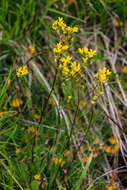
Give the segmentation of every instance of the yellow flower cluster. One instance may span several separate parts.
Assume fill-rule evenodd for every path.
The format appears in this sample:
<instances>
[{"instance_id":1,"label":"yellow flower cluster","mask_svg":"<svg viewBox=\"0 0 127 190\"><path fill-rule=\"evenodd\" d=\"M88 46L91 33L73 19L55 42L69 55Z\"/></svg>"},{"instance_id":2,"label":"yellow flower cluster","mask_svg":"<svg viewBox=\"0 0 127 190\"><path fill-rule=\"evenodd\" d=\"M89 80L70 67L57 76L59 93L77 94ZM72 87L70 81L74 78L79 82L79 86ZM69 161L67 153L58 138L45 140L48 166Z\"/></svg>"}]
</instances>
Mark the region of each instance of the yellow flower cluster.
<instances>
[{"instance_id":1,"label":"yellow flower cluster","mask_svg":"<svg viewBox=\"0 0 127 190\"><path fill-rule=\"evenodd\" d=\"M111 145L110 146L106 146L105 148L105 152L113 154L117 152L119 150L120 146L120 145L116 143L116 141L114 137L110 137L108 140Z\"/></svg>"},{"instance_id":2,"label":"yellow flower cluster","mask_svg":"<svg viewBox=\"0 0 127 190\"><path fill-rule=\"evenodd\" d=\"M63 57L60 59L61 63L59 65L59 69L61 69L62 73L66 80L68 79L66 78L74 78L76 73L78 73L80 70L80 64L78 63L75 62L77 61L71 61L72 57L69 56L65 57L67 58Z\"/></svg>"},{"instance_id":3,"label":"yellow flower cluster","mask_svg":"<svg viewBox=\"0 0 127 190\"><path fill-rule=\"evenodd\" d=\"M10 106L15 108L18 107L23 104L23 102L20 98L16 98L18 99L13 100L10 105L12 105Z\"/></svg>"},{"instance_id":4,"label":"yellow flower cluster","mask_svg":"<svg viewBox=\"0 0 127 190\"><path fill-rule=\"evenodd\" d=\"M97 80L98 80L103 83L104 83L109 79L106 77L112 73L109 71L110 70L105 67L103 69L99 69L99 73L98 71L95 76Z\"/></svg>"},{"instance_id":5,"label":"yellow flower cluster","mask_svg":"<svg viewBox=\"0 0 127 190\"><path fill-rule=\"evenodd\" d=\"M18 77L22 77L24 75L28 74L28 71L26 66L23 66L19 67L16 71L16 73Z\"/></svg>"},{"instance_id":6,"label":"yellow flower cluster","mask_svg":"<svg viewBox=\"0 0 127 190\"><path fill-rule=\"evenodd\" d=\"M35 176L34 174L34 179L37 180L39 185L41 184L41 189L44 189L45 187L46 184L47 186L46 179L44 177L42 182L41 183L41 178L40 174L36 174Z\"/></svg>"},{"instance_id":7,"label":"yellow flower cluster","mask_svg":"<svg viewBox=\"0 0 127 190\"><path fill-rule=\"evenodd\" d=\"M31 54L35 53L35 48L34 47L30 45L28 48L30 53Z\"/></svg>"},{"instance_id":8,"label":"yellow flower cluster","mask_svg":"<svg viewBox=\"0 0 127 190\"><path fill-rule=\"evenodd\" d=\"M105 66L103 69L99 69L99 73L98 71L95 75L94 87L95 89L94 93L96 94L92 97L92 99L91 103L94 104L95 104L95 103L98 98L102 93L101 89L101 85L102 83L106 83L107 80L108 82L108 77L111 73Z\"/></svg>"},{"instance_id":9,"label":"yellow flower cluster","mask_svg":"<svg viewBox=\"0 0 127 190\"><path fill-rule=\"evenodd\" d=\"M113 20L113 25L117 28L118 27L122 27L123 26L123 22L121 21L119 21L116 19Z\"/></svg>"},{"instance_id":10,"label":"yellow flower cluster","mask_svg":"<svg viewBox=\"0 0 127 190\"><path fill-rule=\"evenodd\" d=\"M61 167L63 167L63 166L65 163L66 162L61 159L63 158L59 158L59 160L56 156L52 158L54 159L51 160L53 160L55 164L60 164Z\"/></svg>"},{"instance_id":11,"label":"yellow flower cluster","mask_svg":"<svg viewBox=\"0 0 127 190\"><path fill-rule=\"evenodd\" d=\"M127 66L124 66L122 71L124 72L122 73L127 73Z\"/></svg>"},{"instance_id":12,"label":"yellow flower cluster","mask_svg":"<svg viewBox=\"0 0 127 190\"><path fill-rule=\"evenodd\" d=\"M116 187L113 185L106 185L106 189L109 190L116 190Z\"/></svg>"},{"instance_id":13,"label":"yellow flower cluster","mask_svg":"<svg viewBox=\"0 0 127 190\"><path fill-rule=\"evenodd\" d=\"M16 154L19 154L21 151L22 150L18 148L17 150L16 148Z\"/></svg>"},{"instance_id":14,"label":"yellow flower cluster","mask_svg":"<svg viewBox=\"0 0 127 190\"><path fill-rule=\"evenodd\" d=\"M34 179L37 180L41 180L40 174L36 174L35 176L34 174Z\"/></svg>"},{"instance_id":15,"label":"yellow flower cluster","mask_svg":"<svg viewBox=\"0 0 127 190\"><path fill-rule=\"evenodd\" d=\"M77 27L73 27L67 26L64 22L62 17L59 17L58 20L57 20L53 23L52 28L56 31L59 36L61 34L59 33L67 34L67 37L68 39L72 36L70 35L76 32L78 32L78 28Z\"/></svg>"},{"instance_id":16,"label":"yellow flower cluster","mask_svg":"<svg viewBox=\"0 0 127 190\"><path fill-rule=\"evenodd\" d=\"M60 41L61 42L57 43L56 48L53 49L55 60L56 63L62 74L62 75L66 81L67 80L70 78L74 78L74 75L80 71L80 64L75 61L72 60L72 56L71 58L68 54L69 50L71 50L72 35L73 33L78 32L78 28L76 27L72 27L68 26L64 23L63 18L60 18L59 16L58 20L55 21L52 26L55 31L56 31L58 36L59 36Z\"/></svg>"},{"instance_id":17,"label":"yellow flower cluster","mask_svg":"<svg viewBox=\"0 0 127 190\"><path fill-rule=\"evenodd\" d=\"M67 45L62 45L62 43L60 42L58 43L57 44L57 48L54 48L53 50L55 54L60 54L67 50L68 50L69 46Z\"/></svg>"},{"instance_id":18,"label":"yellow flower cluster","mask_svg":"<svg viewBox=\"0 0 127 190\"><path fill-rule=\"evenodd\" d=\"M86 65L86 63L88 60L89 59L95 56L96 54L96 50L94 50L90 49L90 50L86 47L82 48L78 48L78 52L84 57L82 59L85 65ZM94 62L91 61L90 63L92 64Z\"/></svg>"}]
</instances>

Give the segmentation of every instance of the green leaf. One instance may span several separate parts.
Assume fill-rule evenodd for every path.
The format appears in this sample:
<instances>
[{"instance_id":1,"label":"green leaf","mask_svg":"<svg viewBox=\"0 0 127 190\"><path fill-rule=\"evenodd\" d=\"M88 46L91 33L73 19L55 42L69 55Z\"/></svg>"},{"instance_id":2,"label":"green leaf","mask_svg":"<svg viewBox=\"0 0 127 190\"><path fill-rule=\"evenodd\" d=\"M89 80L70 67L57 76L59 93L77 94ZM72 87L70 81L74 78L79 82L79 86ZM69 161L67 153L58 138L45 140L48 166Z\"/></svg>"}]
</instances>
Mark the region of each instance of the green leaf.
<instances>
[{"instance_id":1,"label":"green leaf","mask_svg":"<svg viewBox=\"0 0 127 190\"><path fill-rule=\"evenodd\" d=\"M31 182L31 189L34 190L39 190L39 186L38 181L34 180Z\"/></svg>"}]
</instances>

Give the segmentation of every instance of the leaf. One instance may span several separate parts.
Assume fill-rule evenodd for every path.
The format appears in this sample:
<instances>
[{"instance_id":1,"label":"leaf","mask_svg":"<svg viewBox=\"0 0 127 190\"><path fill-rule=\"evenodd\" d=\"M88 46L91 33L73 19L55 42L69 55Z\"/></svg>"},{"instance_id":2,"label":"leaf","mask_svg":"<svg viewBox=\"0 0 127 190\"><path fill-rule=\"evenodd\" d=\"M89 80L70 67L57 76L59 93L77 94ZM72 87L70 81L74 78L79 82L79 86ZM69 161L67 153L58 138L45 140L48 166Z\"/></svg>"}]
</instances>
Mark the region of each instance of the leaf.
<instances>
[{"instance_id":1,"label":"leaf","mask_svg":"<svg viewBox=\"0 0 127 190\"><path fill-rule=\"evenodd\" d=\"M39 190L39 185L37 181L35 180L34 179L31 183L31 189L34 190Z\"/></svg>"}]
</instances>

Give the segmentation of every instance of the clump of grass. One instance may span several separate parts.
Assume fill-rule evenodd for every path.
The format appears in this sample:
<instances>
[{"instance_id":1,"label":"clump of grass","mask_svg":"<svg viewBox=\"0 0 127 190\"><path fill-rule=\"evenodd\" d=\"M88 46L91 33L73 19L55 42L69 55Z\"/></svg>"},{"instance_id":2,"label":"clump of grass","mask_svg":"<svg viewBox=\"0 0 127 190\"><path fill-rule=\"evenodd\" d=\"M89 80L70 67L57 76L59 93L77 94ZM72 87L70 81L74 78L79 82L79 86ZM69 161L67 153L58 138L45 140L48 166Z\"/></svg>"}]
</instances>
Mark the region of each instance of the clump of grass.
<instances>
[{"instance_id":1,"label":"clump of grass","mask_svg":"<svg viewBox=\"0 0 127 190\"><path fill-rule=\"evenodd\" d=\"M116 15L122 13L113 9L121 6L117 1L116 4L106 1L97 1L96 6L94 1L88 1L84 3L82 1L42 2L34 2L30 0L26 3L25 1L16 1L14 6L10 1L4 1L0 2L1 8L1 36L0 79L1 83L0 88L0 119L1 123L0 138L0 165L1 169L0 178L0 185L1 189L30 189L34 190L45 189L63 190L96 189L117 189L123 187L118 181L118 176L122 169L126 168L125 146L126 134L122 126L123 120L125 123L125 116L120 116L119 105L127 104L124 84L118 79L126 76L126 66L122 65L123 69L118 73L115 66L117 57L124 50L118 48L118 43L122 44L117 38L120 28L124 28L124 19L121 21ZM108 25L111 18L112 22L112 27L116 36L113 40L111 35L107 36L106 21ZM116 159L121 152L122 167L119 167L119 163ZM76 11L74 16L71 8L74 7ZM84 21L85 14L90 15ZM68 21L67 25L64 20L61 15ZM58 20L54 21L53 17L58 17ZM125 9L122 17L126 16ZM106 34L101 32L106 30ZM124 29L121 34L124 35ZM87 19L90 20L89 25ZM84 7L86 11L84 14Z\"/></svg>"}]
</instances>

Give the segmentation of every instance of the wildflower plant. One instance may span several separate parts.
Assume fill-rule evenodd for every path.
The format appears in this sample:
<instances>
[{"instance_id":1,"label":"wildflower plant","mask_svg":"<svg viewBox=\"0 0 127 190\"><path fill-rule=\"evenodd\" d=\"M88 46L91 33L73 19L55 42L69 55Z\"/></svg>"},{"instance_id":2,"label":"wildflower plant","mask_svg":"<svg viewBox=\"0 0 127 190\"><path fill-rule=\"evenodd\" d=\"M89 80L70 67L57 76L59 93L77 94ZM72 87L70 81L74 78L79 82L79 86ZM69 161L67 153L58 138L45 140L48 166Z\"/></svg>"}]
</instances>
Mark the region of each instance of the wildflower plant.
<instances>
[{"instance_id":1,"label":"wildflower plant","mask_svg":"<svg viewBox=\"0 0 127 190\"><path fill-rule=\"evenodd\" d=\"M28 70L26 65L22 65L24 66L20 66L20 67L16 69L16 73L17 77L21 77L28 74Z\"/></svg>"},{"instance_id":2,"label":"wildflower plant","mask_svg":"<svg viewBox=\"0 0 127 190\"><path fill-rule=\"evenodd\" d=\"M77 85L82 87L86 84L82 84L82 80L85 81L85 78L87 74L87 67L88 67L94 63L93 58L96 54L96 50L88 49L88 47L78 48L78 53L80 54L80 59L75 57L77 56L72 55L72 50L75 51L75 55L77 53L77 49L76 51L73 46L74 39L73 34L78 32L78 28L76 27L71 27L66 25L62 17L60 17L52 24L52 28L56 31L59 41L56 45L57 46L53 49L54 55L54 60L58 69L60 76L62 76L63 80L63 85L65 85L64 81L68 81L73 79L76 83ZM94 80L92 89L93 93L91 103L94 104L98 98L102 93L101 89L101 85L107 82L108 80L108 76L112 73L105 66L103 69L99 69L99 70L94 76Z\"/></svg>"},{"instance_id":3,"label":"wildflower plant","mask_svg":"<svg viewBox=\"0 0 127 190\"><path fill-rule=\"evenodd\" d=\"M11 109L12 115L7 112L0 111L0 119L13 125L11 130L8 131L3 125L6 143L9 142L8 154L12 153L14 146L14 156L11 155L9 159L11 164L14 160L15 171L11 172L15 175L15 179L21 179L18 184L14 183L12 189L21 184L24 189L37 189L57 189L57 185L61 189L84 189L88 187L87 181L91 180L90 184L94 183L94 181L100 174L94 177L89 169L90 176L89 180L86 173L89 168L94 168L94 163L96 168L98 160L103 156L114 156L120 147L115 138L111 137L108 141L109 146L102 143L102 139L97 137L94 130L88 130L93 127L93 123L96 122L96 113L94 117L95 104L103 92L103 88L107 83L111 73L107 67L102 67L98 69L94 58L97 54L96 50L91 49L92 47L83 46L78 48L78 42L76 45L74 39L79 31L78 27L68 26L60 16L52 25L53 30L55 30L58 39L56 44L52 50L54 58L53 65L56 71L51 88L50 87L50 80L44 77L43 73L34 61L37 55L41 55L41 51L36 53L34 46L29 46L27 52L21 60L25 60L22 65L16 69L16 79L14 83L10 85L8 81L4 87L10 86L2 92L6 96L7 89L10 92L11 96L9 95L8 101L5 105L9 106L7 110ZM26 80L17 80L17 77L21 78L28 74L28 65L33 71ZM57 91L62 89L62 95ZM15 95L16 99L11 98ZM10 132L14 129L13 134ZM16 89L17 83L19 87ZM38 47L35 48L38 52ZM101 133L100 128L98 133ZM13 94L13 89L15 90ZM93 132L91 136L91 131Z\"/></svg>"}]
</instances>

